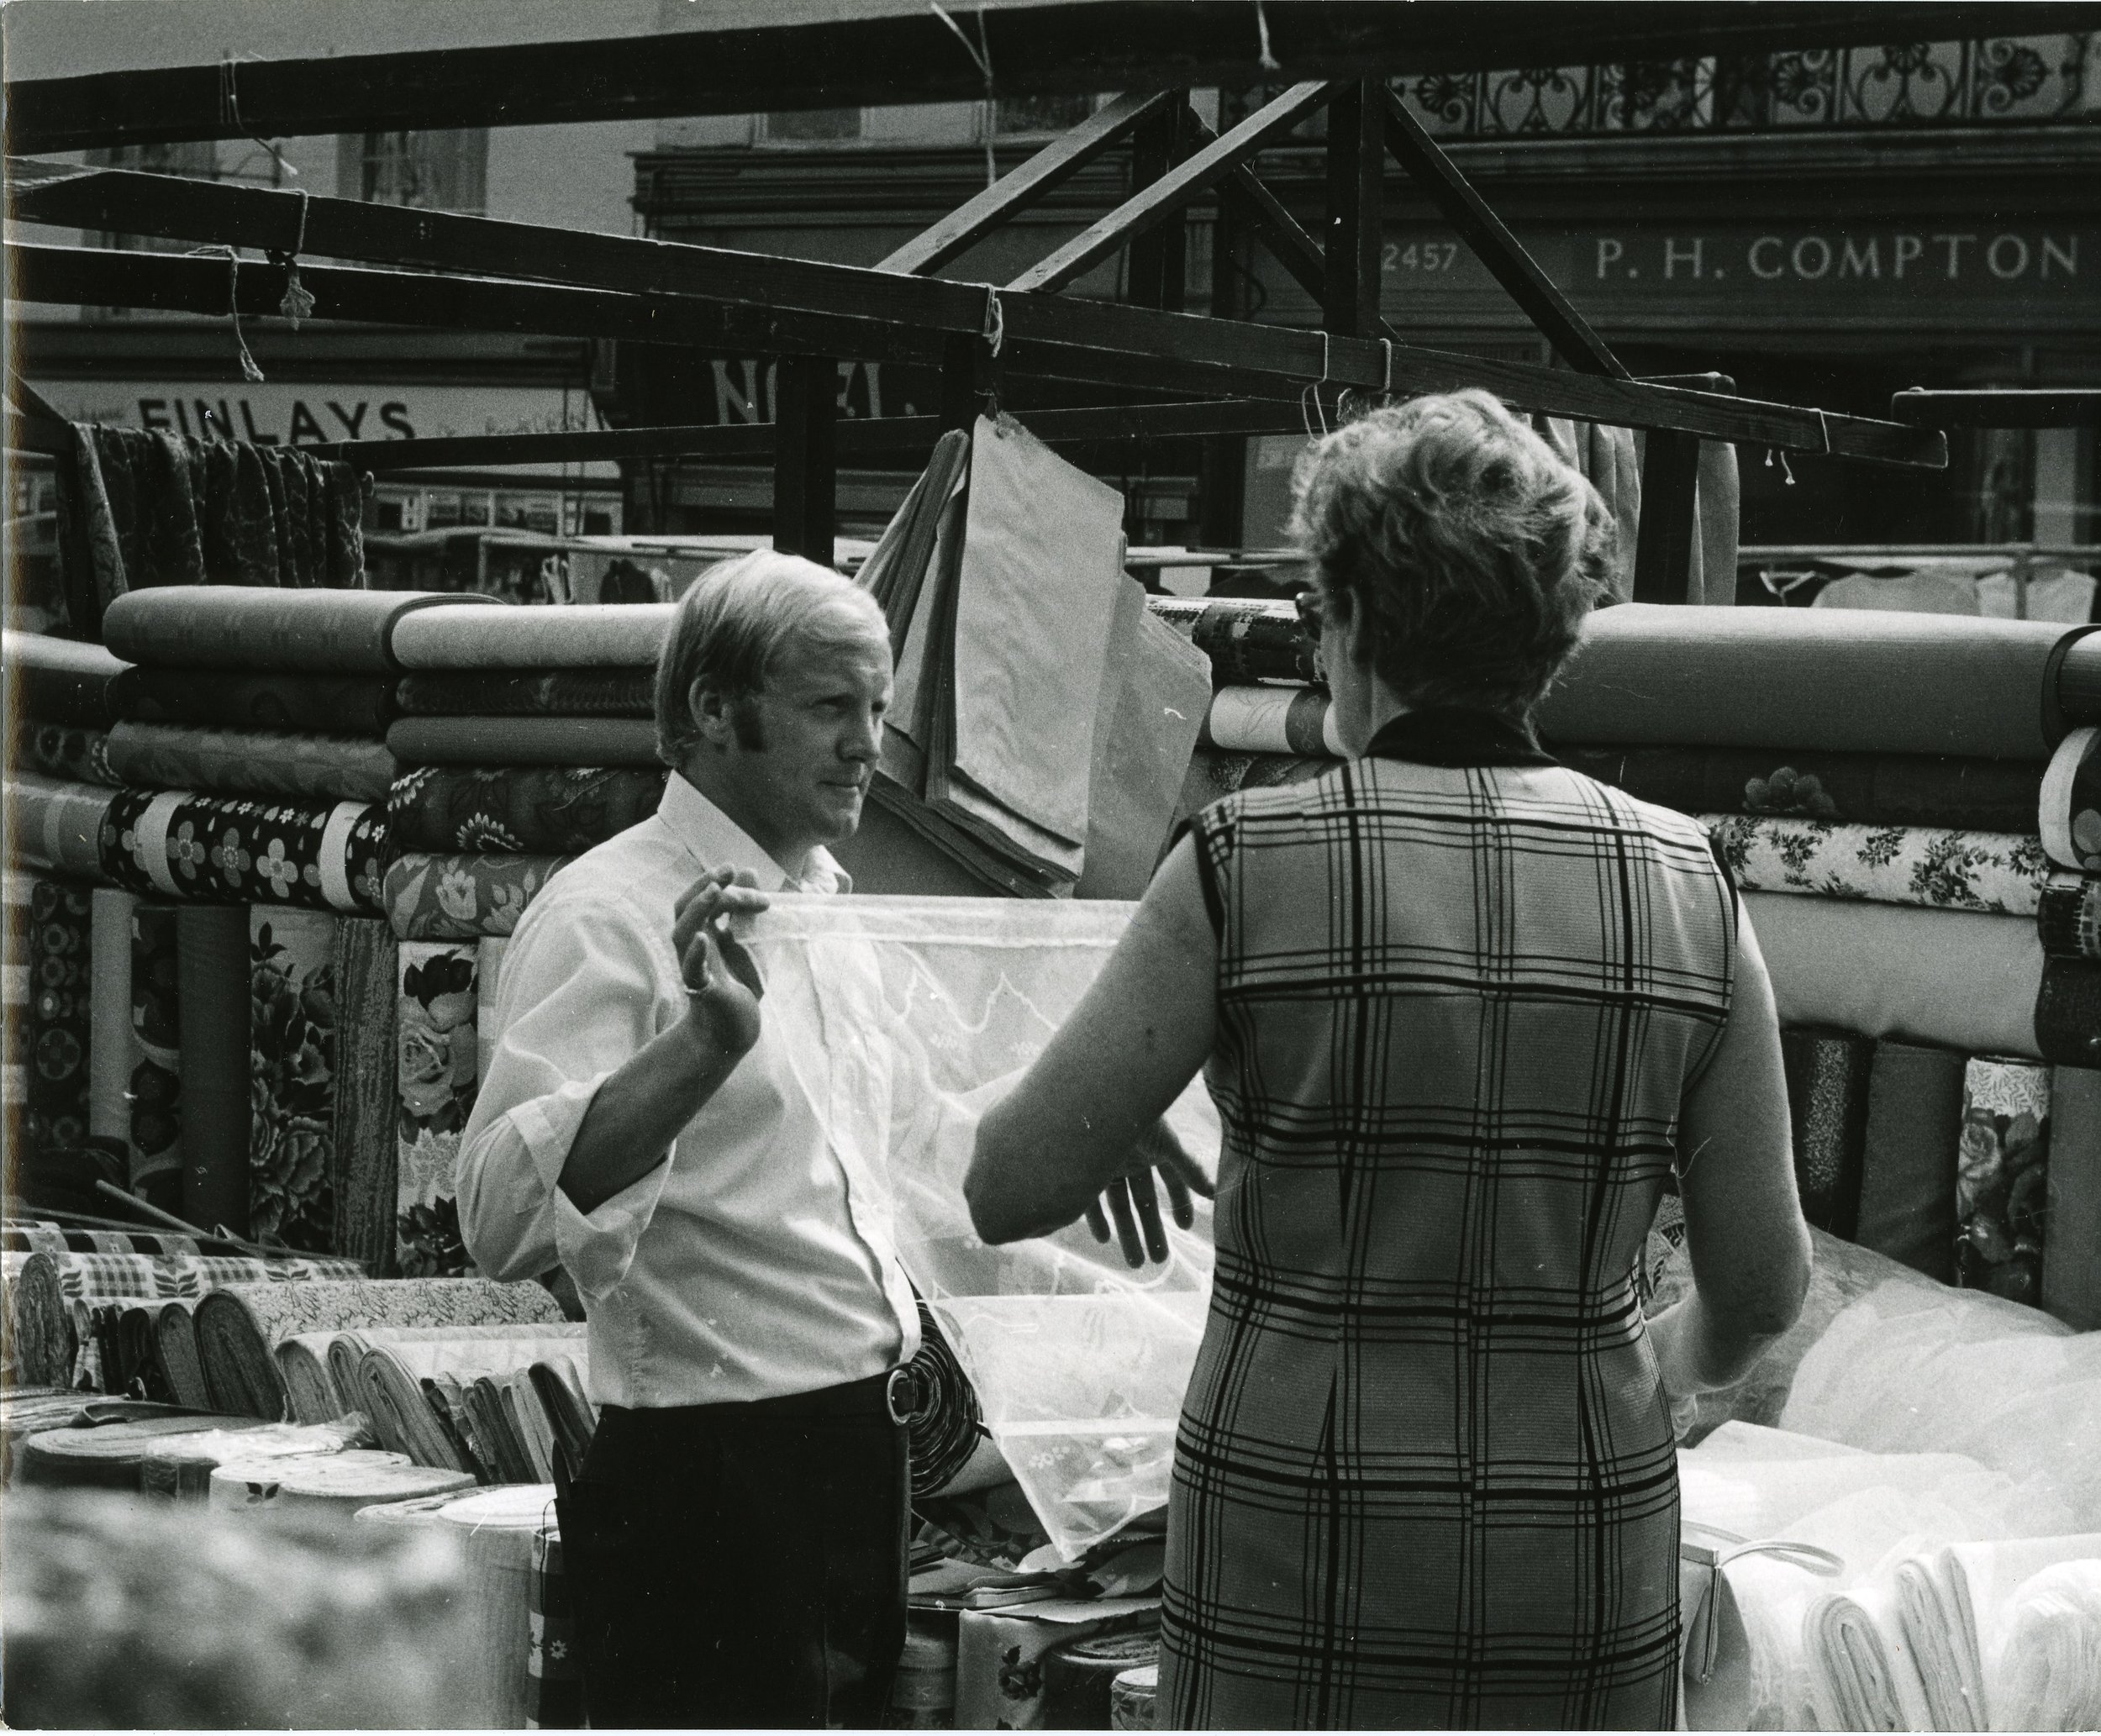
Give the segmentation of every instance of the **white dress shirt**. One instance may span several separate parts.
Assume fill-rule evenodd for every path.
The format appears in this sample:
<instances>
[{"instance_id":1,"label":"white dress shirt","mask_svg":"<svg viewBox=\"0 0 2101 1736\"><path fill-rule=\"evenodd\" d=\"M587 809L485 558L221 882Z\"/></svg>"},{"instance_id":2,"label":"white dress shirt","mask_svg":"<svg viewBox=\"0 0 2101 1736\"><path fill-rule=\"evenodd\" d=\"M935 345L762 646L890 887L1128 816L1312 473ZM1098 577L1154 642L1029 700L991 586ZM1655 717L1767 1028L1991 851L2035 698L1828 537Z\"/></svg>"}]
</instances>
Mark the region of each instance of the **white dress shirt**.
<instances>
[{"instance_id":1,"label":"white dress shirt","mask_svg":"<svg viewBox=\"0 0 2101 1736\"><path fill-rule=\"evenodd\" d=\"M676 900L705 871L724 866L754 871L762 891L829 892L850 889L844 871L820 849L794 881L739 827L682 777L673 774L657 814L585 855L551 879L523 917L503 958L497 1000L500 1032L461 1147L456 1192L465 1245L484 1271L507 1280L535 1276L560 1262L573 1277L587 1306L591 1394L598 1402L643 1408L757 1400L817 1390L881 1374L915 1354L920 1338L914 1295L896 1258L889 1181L882 1154L834 1145L762 1008L761 1037L676 1140L669 1160L586 1214L556 1185L578 1128L601 1082L687 1012L687 998L671 939Z\"/></svg>"}]
</instances>

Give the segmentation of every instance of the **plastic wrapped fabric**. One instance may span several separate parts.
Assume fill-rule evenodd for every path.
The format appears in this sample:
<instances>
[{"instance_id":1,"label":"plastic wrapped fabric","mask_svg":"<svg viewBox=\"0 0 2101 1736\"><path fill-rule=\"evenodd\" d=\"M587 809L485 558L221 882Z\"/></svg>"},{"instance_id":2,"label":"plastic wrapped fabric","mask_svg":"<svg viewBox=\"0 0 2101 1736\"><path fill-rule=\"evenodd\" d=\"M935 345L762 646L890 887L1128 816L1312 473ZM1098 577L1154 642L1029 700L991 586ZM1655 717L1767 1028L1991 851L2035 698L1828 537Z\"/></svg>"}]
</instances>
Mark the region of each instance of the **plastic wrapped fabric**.
<instances>
[{"instance_id":1,"label":"plastic wrapped fabric","mask_svg":"<svg viewBox=\"0 0 2101 1736\"><path fill-rule=\"evenodd\" d=\"M1204 1324L1212 1255L1207 1204L1190 1232L1169 1225L1170 1260L1135 1273L1078 1223L1050 1237L989 1249L973 1233L961 1191L978 1118L1047 1042L1106 960L1135 907L1108 902L782 897L741 932L766 981L767 1016L795 1038L785 1046L832 1140L858 1144L892 1180L898 1255L971 1378L991 1433L1052 1540L1070 1557L1165 1502L1180 1407ZM1194 1081L1170 1116L1193 1154L1214 1165L1220 1133L1203 1084Z\"/></svg>"},{"instance_id":2,"label":"plastic wrapped fabric","mask_svg":"<svg viewBox=\"0 0 2101 1736\"><path fill-rule=\"evenodd\" d=\"M2019 1590L2007 1615L2007 1643L1989 1666L1986 1694L1994 1710L1992 1728L1996 1731L2078 1731L2101 1728L2101 1560L2066 1560L2042 1570Z\"/></svg>"}]
</instances>

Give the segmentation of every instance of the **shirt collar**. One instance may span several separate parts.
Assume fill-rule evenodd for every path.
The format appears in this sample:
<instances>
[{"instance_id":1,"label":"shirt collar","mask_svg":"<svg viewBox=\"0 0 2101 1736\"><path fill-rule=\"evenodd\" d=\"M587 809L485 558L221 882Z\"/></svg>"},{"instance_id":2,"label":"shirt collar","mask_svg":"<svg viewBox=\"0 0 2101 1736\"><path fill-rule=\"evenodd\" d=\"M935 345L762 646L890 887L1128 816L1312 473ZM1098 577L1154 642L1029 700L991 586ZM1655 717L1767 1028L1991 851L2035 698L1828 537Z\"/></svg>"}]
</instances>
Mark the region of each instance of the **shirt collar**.
<instances>
[{"instance_id":1,"label":"shirt collar","mask_svg":"<svg viewBox=\"0 0 2101 1736\"><path fill-rule=\"evenodd\" d=\"M845 893L851 891L851 878L822 845L813 848L799 876L793 878L717 805L675 771L668 778L657 814L674 839L691 853L704 870L724 867L752 872L761 890L768 892Z\"/></svg>"},{"instance_id":2,"label":"shirt collar","mask_svg":"<svg viewBox=\"0 0 2101 1736\"><path fill-rule=\"evenodd\" d=\"M1472 708L1445 706L1404 712L1380 727L1366 750L1366 755L1442 766L1495 765L1551 765L1558 763L1540 748L1528 723L1519 723L1498 714Z\"/></svg>"}]
</instances>

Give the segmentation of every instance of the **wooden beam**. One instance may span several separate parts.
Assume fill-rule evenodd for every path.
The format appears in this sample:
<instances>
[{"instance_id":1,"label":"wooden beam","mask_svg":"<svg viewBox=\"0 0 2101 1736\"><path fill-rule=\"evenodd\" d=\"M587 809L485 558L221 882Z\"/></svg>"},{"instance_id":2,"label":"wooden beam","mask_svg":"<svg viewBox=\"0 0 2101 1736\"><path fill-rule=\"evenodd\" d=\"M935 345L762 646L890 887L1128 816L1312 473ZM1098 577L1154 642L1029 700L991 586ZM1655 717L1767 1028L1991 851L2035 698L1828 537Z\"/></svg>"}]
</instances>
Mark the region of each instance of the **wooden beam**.
<instances>
[{"instance_id":1,"label":"wooden beam","mask_svg":"<svg viewBox=\"0 0 2101 1736\"><path fill-rule=\"evenodd\" d=\"M836 364L828 359L785 355L779 360L776 399L776 442L774 455L773 547L786 553L799 554L827 567L833 564L836 529Z\"/></svg>"},{"instance_id":2,"label":"wooden beam","mask_svg":"<svg viewBox=\"0 0 2101 1736\"><path fill-rule=\"evenodd\" d=\"M1055 291L1065 287L1098 263L1174 214L1230 174L1235 164L1329 100L1332 87L1319 82L1298 83L1157 179L1008 286L1012 292Z\"/></svg>"},{"instance_id":3,"label":"wooden beam","mask_svg":"<svg viewBox=\"0 0 2101 1736\"><path fill-rule=\"evenodd\" d=\"M1914 388L1892 395L1892 418L1914 425L2001 429L2030 429L2101 426L2101 388L2054 387L2049 388L1934 390Z\"/></svg>"},{"instance_id":4,"label":"wooden beam","mask_svg":"<svg viewBox=\"0 0 2101 1736\"><path fill-rule=\"evenodd\" d=\"M861 0L818 21L776 24L760 7L729 29L666 29L623 37L278 60L216 63L9 82L4 100L13 149L30 152L176 140L619 120L898 103L982 100L983 74L921 0ZM1783 7L1624 6L1615 0L1424 0L1404 7L1383 0L1270 4L1263 32L1248 0L1120 0L1113 13L1087 0L1010 6L993 0L982 9L991 59L1004 95L1209 86L1247 89L1269 80L1418 75L1527 66L1646 61L1888 41L1893 26L1882 0L1809 0ZM1922 41L2093 29L2101 9L2088 0L1924 0L1904 9L1903 38Z\"/></svg>"},{"instance_id":5,"label":"wooden beam","mask_svg":"<svg viewBox=\"0 0 2101 1736\"><path fill-rule=\"evenodd\" d=\"M1114 98L988 187L881 260L876 269L912 275L929 275L1040 199L1136 129L1185 100L1180 92L1130 92Z\"/></svg>"},{"instance_id":6,"label":"wooden beam","mask_svg":"<svg viewBox=\"0 0 2101 1736\"><path fill-rule=\"evenodd\" d=\"M1325 154L1327 203L1324 255L1323 326L1331 333L1359 337L1376 336L1380 321L1383 176L1384 87L1373 82L1360 82L1340 88L1330 105Z\"/></svg>"},{"instance_id":7,"label":"wooden beam","mask_svg":"<svg viewBox=\"0 0 2101 1736\"><path fill-rule=\"evenodd\" d=\"M1393 92L1383 92L1388 148L1419 186L1470 250L1571 366L1584 372L1621 379L1630 378L1628 370L1595 333Z\"/></svg>"},{"instance_id":8,"label":"wooden beam","mask_svg":"<svg viewBox=\"0 0 2101 1736\"><path fill-rule=\"evenodd\" d=\"M1647 435L1641 475L1641 506L1637 540L1633 601L1646 602L1682 603L1689 599L1693 544L1697 537L1696 492L1699 441L1687 435L1652 431Z\"/></svg>"}]
</instances>

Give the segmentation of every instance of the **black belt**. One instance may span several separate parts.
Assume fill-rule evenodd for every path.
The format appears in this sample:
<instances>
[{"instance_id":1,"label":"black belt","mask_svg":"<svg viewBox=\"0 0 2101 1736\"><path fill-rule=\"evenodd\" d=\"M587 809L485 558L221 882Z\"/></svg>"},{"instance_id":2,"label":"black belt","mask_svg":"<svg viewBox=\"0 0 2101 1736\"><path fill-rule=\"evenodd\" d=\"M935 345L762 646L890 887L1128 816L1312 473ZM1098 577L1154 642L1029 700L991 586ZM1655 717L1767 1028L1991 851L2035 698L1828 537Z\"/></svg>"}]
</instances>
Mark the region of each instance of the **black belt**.
<instances>
[{"instance_id":1,"label":"black belt","mask_svg":"<svg viewBox=\"0 0 2101 1736\"><path fill-rule=\"evenodd\" d=\"M915 1387L905 1368L840 1386L766 1399L705 1405L632 1409L610 1406L603 1407L640 1419L674 1419L767 1420L882 1416L901 1426L913 1415Z\"/></svg>"}]
</instances>

